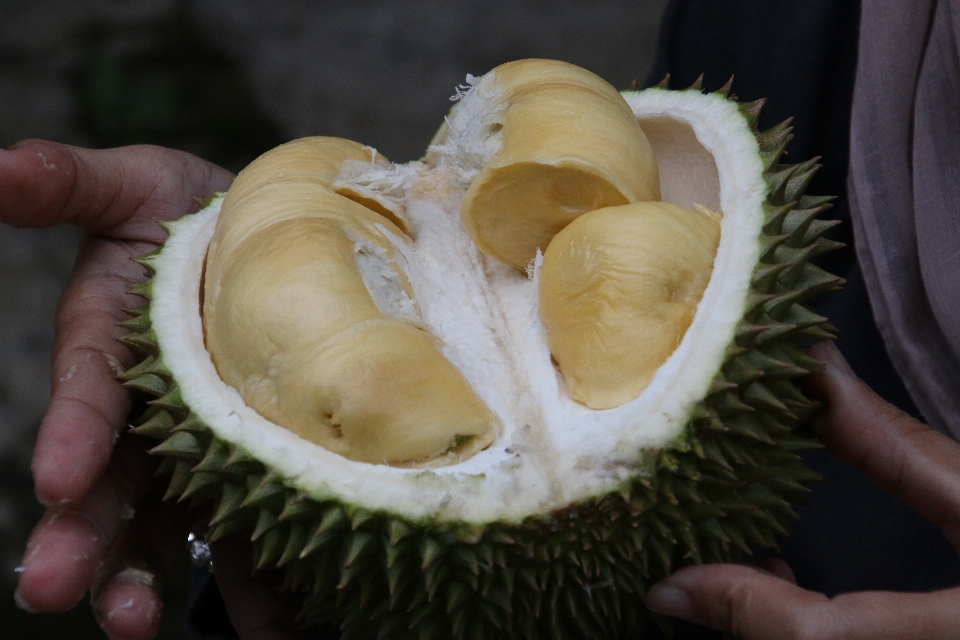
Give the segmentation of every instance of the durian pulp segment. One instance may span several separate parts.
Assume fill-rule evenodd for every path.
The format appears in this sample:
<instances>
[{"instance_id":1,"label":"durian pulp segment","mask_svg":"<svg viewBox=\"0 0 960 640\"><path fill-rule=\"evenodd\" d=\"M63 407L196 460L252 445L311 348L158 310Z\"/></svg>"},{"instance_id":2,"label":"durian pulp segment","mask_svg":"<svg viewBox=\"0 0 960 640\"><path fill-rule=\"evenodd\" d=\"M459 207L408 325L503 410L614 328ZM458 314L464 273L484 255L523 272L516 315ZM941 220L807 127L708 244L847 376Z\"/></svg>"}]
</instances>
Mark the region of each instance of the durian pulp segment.
<instances>
[{"instance_id":1,"label":"durian pulp segment","mask_svg":"<svg viewBox=\"0 0 960 640\"><path fill-rule=\"evenodd\" d=\"M480 159L483 166L466 191L460 216L467 232L482 252L524 271L540 249L544 252L552 237L580 214L607 206L660 199L658 173L650 146L631 112L615 89L597 76L577 67L556 61L527 60L504 64L482 78L462 102L479 104L479 123L459 129L477 131L487 152ZM458 121L470 115L455 113L452 121Z\"/></svg>"},{"instance_id":2,"label":"durian pulp segment","mask_svg":"<svg viewBox=\"0 0 960 640\"><path fill-rule=\"evenodd\" d=\"M407 281L392 259L391 237L402 245L410 240L386 218L331 189L342 163L363 150L361 145L336 139L308 139L288 144L261 157L238 176L226 199L206 261L203 310L207 347L222 379L238 390L247 404L261 415L308 440L355 461L418 467L468 456L489 445L499 432L499 423L447 359L438 352L436 340L418 324ZM320 180L305 170L270 181L285 170L292 155L305 167L321 166ZM368 161L375 172L383 169L372 155Z\"/></svg>"},{"instance_id":3,"label":"durian pulp segment","mask_svg":"<svg viewBox=\"0 0 960 640\"><path fill-rule=\"evenodd\" d=\"M223 438L239 445L267 464L288 474L289 483L320 500L328 498L416 518L446 518L471 522L509 521L556 509L613 490L644 467L643 449L659 449L679 439L693 404L704 397L744 311L753 267L758 259L763 200L767 190L756 140L734 104L714 95L649 91L625 96L638 117L666 118L678 124L678 144L687 144L682 134L688 126L715 166L708 167L720 189L711 196L725 214L712 278L684 339L639 397L617 408L595 412L570 399L552 363L537 305L538 267L532 279L479 253L463 230L458 217L465 168L458 155L449 162L435 149L436 169L414 164L397 174L407 194L406 214L417 239L415 245L394 241L424 324L440 340L441 350L503 424L503 434L488 448L462 463L434 469L417 470L351 462L265 420L242 402L237 392L220 381L203 348L203 333L195 302L181 292L199 289L203 258L219 204L178 226L159 258L152 311L161 348L192 410ZM472 127L455 119L447 126L447 148L476 146L453 135ZM655 158L670 156L675 142L668 131L651 142ZM470 105L463 103L458 115L470 114ZM706 185L709 175L697 179Z\"/></svg>"},{"instance_id":4,"label":"durian pulp segment","mask_svg":"<svg viewBox=\"0 0 960 640\"><path fill-rule=\"evenodd\" d=\"M698 210L660 202L643 202L595 210L581 215L553 238L543 258L539 296L541 316L548 328L548 344L562 374L569 397L595 409L612 409L637 397L680 342L691 322L710 275L720 235L720 216L704 208Z\"/></svg>"}]
</instances>

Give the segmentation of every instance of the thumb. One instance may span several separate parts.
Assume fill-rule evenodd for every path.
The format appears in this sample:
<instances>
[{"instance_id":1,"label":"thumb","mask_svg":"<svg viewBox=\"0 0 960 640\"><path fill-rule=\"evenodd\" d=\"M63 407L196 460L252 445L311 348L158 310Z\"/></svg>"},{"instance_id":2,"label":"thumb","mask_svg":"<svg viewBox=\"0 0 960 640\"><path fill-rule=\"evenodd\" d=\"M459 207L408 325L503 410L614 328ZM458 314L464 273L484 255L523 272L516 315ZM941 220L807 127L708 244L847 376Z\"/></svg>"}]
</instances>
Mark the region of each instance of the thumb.
<instances>
[{"instance_id":1,"label":"thumb","mask_svg":"<svg viewBox=\"0 0 960 640\"><path fill-rule=\"evenodd\" d=\"M913 593L867 592L846 594L830 599L823 595L803 589L784 579L741 565L718 565L686 567L654 586L645 596L645 603L651 610L727 631L746 640L802 640L806 639L883 640L903 639L930 640L960 637L960 588L922 594Z\"/></svg>"}]
</instances>

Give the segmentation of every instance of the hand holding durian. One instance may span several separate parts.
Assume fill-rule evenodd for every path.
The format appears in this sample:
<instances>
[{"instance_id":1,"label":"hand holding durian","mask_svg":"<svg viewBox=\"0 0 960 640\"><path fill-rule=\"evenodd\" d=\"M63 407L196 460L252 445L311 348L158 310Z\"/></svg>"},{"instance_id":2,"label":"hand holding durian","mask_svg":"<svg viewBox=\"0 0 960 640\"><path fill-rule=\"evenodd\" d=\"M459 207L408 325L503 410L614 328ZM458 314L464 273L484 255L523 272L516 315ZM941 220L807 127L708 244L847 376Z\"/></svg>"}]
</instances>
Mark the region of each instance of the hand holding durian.
<instances>
[{"instance_id":1,"label":"hand holding durian","mask_svg":"<svg viewBox=\"0 0 960 640\"><path fill-rule=\"evenodd\" d=\"M155 278L137 289L152 305L136 310L126 341L149 355L126 376L129 386L158 396L138 432L162 438L163 469L173 474L167 496L212 502L211 540L239 531L255 539L257 568L282 567L289 587L309 593L301 613L307 620L336 620L360 636L404 637L428 626L441 636L548 637L570 632L609 637L643 631L642 595L656 580L682 564L731 560L781 531L810 475L792 451L809 445L793 431L813 410L792 380L819 367L797 344L826 337L825 322L798 303L837 282L805 261L829 246L815 217L824 200L801 195L812 168L778 164L787 131L755 132L756 106L739 106L722 95L656 90L621 97L581 69L537 61L506 66L487 75L461 100L424 162L396 168L363 146L318 139L281 148L284 159L304 152L314 170L303 172L300 162L245 172L224 199L177 225L160 253L144 260ZM122 478L123 465L143 466L126 435L108 465L109 436L122 426L127 404L109 369L112 362L131 363L130 351L106 342L114 321L84 313L86 287L114 294L93 309L107 317L135 304L101 274L126 267L130 252L102 242L91 245L62 311L65 337L54 368L67 371L97 353L91 376L57 386L35 461L40 496L53 506L30 540L19 593L24 606L45 611L69 606L93 583L104 623L115 638L156 628L158 601L147 556L165 557L172 544L148 524L172 516L163 506L139 507L125 535L122 523L146 491L141 472ZM70 220L129 242L161 243L148 221L163 211L174 218L190 210L187 197L221 188L228 176L192 158L149 149L91 153L50 145L29 145L5 155L33 161L0 176L0 191L30 194L2 213L14 221ZM566 154L549 146L572 129L560 122L557 136L546 135L561 88L572 92L595 140ZM127 174L139 165L180 169L183 182L155 192L149 177L133 185L87 179ZM291 610L271 598L263 613L237 617L242 633L265 624L289 625ZM246 611L256 589L231 567L235 580L224 593ZM32 153L64 169L60 182L42 181ZM104 444L78 456L63 443L93 437ZM77 176L86 196L59 206ZM832 411L850 396L826 394ZM87 558L63 564L73 550ZM115 614L127 595L135 605ZM654 186L630 185L640 175Z\"/></svg>"}]
</instances>

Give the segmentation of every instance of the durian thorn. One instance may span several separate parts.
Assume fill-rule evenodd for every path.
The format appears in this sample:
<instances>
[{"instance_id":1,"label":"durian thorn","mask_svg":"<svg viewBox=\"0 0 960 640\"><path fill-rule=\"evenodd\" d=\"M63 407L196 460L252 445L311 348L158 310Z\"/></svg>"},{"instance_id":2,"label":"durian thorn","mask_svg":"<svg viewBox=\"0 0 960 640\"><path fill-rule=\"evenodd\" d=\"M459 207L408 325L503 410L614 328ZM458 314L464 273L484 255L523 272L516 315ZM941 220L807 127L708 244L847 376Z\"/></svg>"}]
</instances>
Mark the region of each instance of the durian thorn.
<instances>
[{"instance_id":1,"label":"durian thorn","mask_svg":"<svg viewBox=\"0 0 960 640\"><path fill-rule=\"evenodd\" d=\"M762 263L774 264L780 262L775 258L777 249L791 236L784 234L778 235L763 235L759 237L760 251L760 259Z\"/></svg>"},{"instance_id":2,"label":"durian thorn","mask_svg":"<svg viewBox=\"0 0 960 640\"><path fill-rule=\"evenodd\" d=\"M253 507L262 508L270 506L274 506L277 510L282 510L283 485L270 476L269 472L258 485L250 491L242 504L243 507Z\"/></svg>"},{"instance_id":3,"label":"durian thorn","mask_svg":"<svg viewBox=\"0 0 960 640\"><path fill-rule=\"evenodd\" d=\"M831 229L842 222L839 220L821 220L817 219L810 221L802 236L795 232L791 237L790 242L796 241L798 247L809 244L817 244L820 239ZM820 211L830 207L830 204L817 209Z\"/></svg>"},{"instance_id":4,"label":"durian thorn","mask_svg":"<svg viewBox=\"0 0 960 640\"><path fill-rule=\"evenodd\" d=\"M162 396L148 402L149 405L168 409L169 410L179 410L181 411L185 409L185 405L181 396L179 387L175 380L171 384L169 390Z\"/></svg>"},{"instance_id":5,"label":"durian thorn","mask_svg":"<svg viewBox=\"0 0 960 640\"><path fill-rule=\"evenodd\" d=\"M784 262L789 266L780 275L778 279L781 284L788 287L792 287L801 276L811 257L815 255L817 249L816 245L809 245L799 249L792 249L789 262Z\"/></svg>"},{"instance_id":6,"label":"durian thorn","mask_svg":"<svg viewBox=\"0 0 960 640\"><path fill-rule=\"evenodd\" d=\"M313 535L316 536L329 532L339 532L349 529L349 519L343 509L339 505L333 504L327 507Z\"/></svg>"},{"instance_id":7,"label":"durian thorn","mask_svg":"<svg viewBox=\"0 0 960 640\"><path fill-rule=\"evenodd\" d=\"M703 82L704 74L701 74L690 86L685 89L688 91L693 91L702 92L703 88Z\"/></svg>"},{"instance_id":8,"label":"durian thorn","mask_svg":"<svg viewBox=\"0 0 960 640\"><path fill-rule=\"evenodd\" d=\"M433 565L439 558L443 556L446 551L445 545L435 539L431 536L427 535L421 539L419 546L421 561L421 568L426 569Z\"/></svg>"},{"instance_id":9,"label":"durian thorn","mask_svg":"<svg viewBox=\"0 0 960 640\"><path fill-rule=\"evenodd\" d=\"M803 289L793 290L788 289L776 295L764 304L764 310L766 314L775 319L782 320L787 314L792 306L802 299L810 296L809 292Z\"/></svg>"},{"instance_id":10,"label":"durian thorn","mask_svg":"<svg viewBox=\"0 0 960 640\"><path fill-rule=\"evenodd\" d=\"M308 523L297 522L290 525L290 532L287 539L287 543L280 557L275 564L279 567L286 566L290 563L298 559L307 541L308 531Z\"/></svg>"},{"instance_id":11,"label":"durian thorn","mask_svg":"<svg viewBox=\"0 0 960 640\"><path fill-rule=\"evenodd\" d=\"M217 525L233 518L244 518L249 520L253 520L254 509L242 509L241 505L247 493L246 489L241 482L223 481L222 486L222 492L215 511L210 521L211 525Z\"/></svg>"},{"instance_id":12,"label":"durian thorn","mask_svg":"<svg viewBox=\"0 0 960 640\"><path fill-rule=\"evenodd\" d=\"M124 311L133 317L118 323L116 326L126 329L134 333L141 333L149 330L152 325L149 315L145 313L133 313L139 309L148 308L148 306L132 309L127 309Z\"/></svg>"},{"instance_id":13,"label":"durian thorn","mask_svg":"<svg viewBox=\"0 0 960 640\"><path fill-rule=\"evenodd\" d=\"M337 585L337 590L341 592L341 594L351 585L358 576L363 574L367 567L362 563L363 562L343 567L340 571L340 581Z\"/></svg>"},{"instance_id":14,"label":"durian thorn","mask_svg":"<svg viewBox=\"0 0 960 640\"><path fill-rule=\"evenodd\" d=\"M299 555L300 559L304 559L338 541L339 535L330 531L322 533L317 533L311 536L308 541L304 546Z\"/></svg>"},{"instance_id":15,"label":"durian thorn","mask_svg":"<svg viewBox=\"0 0 960 640\"><path fill-rule=\"evenodd\" d=\"M743 436L762 443L775 446L776 442L763 428L756 420L754 416L747 414L728 420L727 424L730 426L732 432L738 435ZM761 384L751 385L754 388L759 388L767 391L765 386ZM764 398L763 403L769 401L770 396L768 391L768 396Z\"/></svg>"},{"instance_id":16,"label":"durian thorn","mask_svg":"<svg viewBox=\"0 0 960 640\"><path fill-rule=\"evenodd\" d=\"M168 383L162 378L154 374L145 374L122 383L125 388L144 392L153 396L162 396L168 391Z\"/></svg>"},{"instance_id":17,"label":"durian thorn","mask_svg":"<svg viewBox=\"0 0 960 640\"><path fill-rule=\"evenodd\" d=\"M349 568L359 559L365 556L375 545L377 538L374 534L361 531L356 531L352 534L344 563L344 567Z\"/></svg>"},{"instance_id":18,"label":"durian thorn","mask_svg":"<svg viewBox=\"0 0 960 640\"><path fill-rule=\"evenodd\" d=\"M388 524L389 542L391 546L397 545L400 541L413 533L413 529L401 520L395 518L391 518Z\"/></svg>"},{"instance_id":19,"label":"durian thorn","mask_svg":"<svg viewBox=\"0 0 960 640\"><path fill-rule=\"evenodd\" d=\"M286 499L282 510L278 517L281 522L299 520L309 519L317 513L319 506L315 501L301 494L291 491Z\"/></svg>"},{"instance_id":20,"label":"durian thorn","mask_svg":"<svg viewBox=\"0 0 960 640\"><path fill-rule=\"evenodd\" d=\"M150 450L150 453L170 456L187 461L193 460L198 461L202 458L205 448L202 443L195 434L185 431L178 431L170 436L167 440Z\"/></svg>"},{"instance_id":21,"label":"durian thorn","mask_svg":"<svg viewBox=\"0 0 960 640\"><path fill-rule=\"evenodd\" d=\"M745 303L744 316L747 317L753 316L758 311L762 311L765 304L774 298L774 295L766 293L762 293L753 289L751 289L748 293Z\"/></svg>"},{"instance_id":22,"label":"durian thorn","mask_svg":"<svg viewBox=\"0 0 960 640\"><path fill-rule=\"evenodd\" d=\"M783 225L797 205L795 201L777 205L767 202L763 203L764 221L762 230L765 235L773 236L777 236L785 233Z\"/></svg>"},{"instance_id":23,"label":"durian thorn","mask_svg":"<svg viewBox=\"0 0 960 640\"><path fill-rule=\"evenodd\" d=\"M844 243L821 237L817 241L817 249L814 255L820 255L824 253L840 249L846 246ZM843 279L838 277L837 280L844 283Z\"/></svg>"},{"instance_id":24,"label":"durian thorn","mask_svg":"<svg viewBox=\"0 0 960 640\"><path fill-rule=\"evenodd\" d=\"M817 221L828 225L818 224L813 226L813 233L808 233L812 225L823 212L832 207L830 203L804 208L797 203L796 207L785 217L781 226L781 232L790 235L789 243L793 246L799 247L813 242L831 227L835 221L823 220ZM822 232L816 232L822 228Z\"/></svg>"},{"instance_id":25,"label":"durian thorn","mask_svg":"<svg viewBox=\"0 0 960 640\"><path fill-rule=\"evenodd\" d=\"M154 477L161 477L165 475L172 474L175 470L178 461L173 458L163 456L154 473Z\"/></svg>"},{"instance_id":26,"label":"durian thorn","mask_svg":"<svg viewBox=\"0 0 960 640\"><path fill-rule=\"evenodd\" d=\"M275 527L279 522L275 514L268 509L259 509L257 522L251 535L251 540L256 541L262 537L265 533Z\"/></svg>"},{"instance_id":27,"label":"durian thorn","mask_svg":"<svg viewBox=\"0 0 960 640\"><path fill-rule=\"evenodd\" d=\"M754 482L742 490L745 499L751 504L760 509L790 509L790 503L771 491L761 482Z\"/></svg>"},{"instance_id":28,"label":"durian thorn","mask_svg":"<svg viewBox=\"0 0 960 640\"><path fill-rule=\"evenodd\" d=\"M787 358L782 359L773 357L763 351L758 349L749 353L747 356L753 365L765 372L765 376L770 377L796 377L809 373L804 369L796 365Z\"/></svg>"},{"instance_id":29,"label":"durian thorn","mask_svg":"<svg viewBox=\"0 0 960 640\"><path fill-rule=\"evenodd\" d=\"M355 531L375 520L376 514L368 510L361 508L357 508L350 516L350 523L351 529Z\"/></svg>"},{"instance_id":30,"label":"durian thorn","mask_svg":"<svg viewBox=\"0 0 960 640\"><path fill-rule=\"evenodd\" d=\"M762 368L756 367L747 357L739 357L728 360L723 366L724 376L738 385L743 385L763 377L766 373Z\"/></svg>"},{"instance_id":31,"label":"durian thorn","mask_svg":"<svg viewBox=\"0 0 960 640\"><path fill-rule=\"evenodd\" d=\"M146 269L148 277L153 277L156 273L156 269L153 264L154 259L159 256L162 250L162 245L147 253L137 257L131 258L132 260Z\"/></svg>"},{"instance_id":32,"label":"durian thorn","mask_svg":"<svg viewBox=\"0 0 960 640\"><path fill-rule=\"evenodd\" d=\"M779 279L780 274L787 270L791 266L786 263L767 264L765 263L758 263L754 272L753 286L760 290L769 290L773 284Z\"/></svg>"},{"instance_id":33,"label":"durian thorn","mask_svg":"<svg viewBox=\"0 0 960 640\"><path fill-rule=\"evenodd\" d=\"M152 294L153 280L149 279L142 282L133 283L128 286L128 294L135 295L150 300L153 296Z\"/></svg>"},{"instance_id":34,"label":"durian thorn","mask_svg":"<svg viewBox=\"0 0 960 640\"><path fill-rule=\"evenodd\" d=\"M221 477L211 473L202 472L200 473L193 473L189 483L177 500L181 503L194 497L207 498L213 497L217 492L221 484Z\"/></svg>"},{"instance_id":35,"label":"durian thorn","mask_svg":"<svg viewBox=\"0 0 960 640\"><path fill-rule=\"evenodd\" d=\"M175 227L176 221L171 221L156 219L157 224L169 235Z\"/></svg>"},{"instance_id":36,"label":"durian thorn","mask_svg":"<svg viewBox=\"0 0 960 640\"><path fill-rule=\"evenodd\" d=\"M204 198L196 196L193 198L196 204L202 208L207 208L217 199L224 196L226 192L214 192L214 195Z\"/></svg>"},{"instance_id":37,"label":"durian thorn","mask_svg":"<svg viewBox=\"0 0 960 640\"><path fill-rule=\"evenodd\" d=\"M155 333L151 327L142 332L131 332L119 338L119 341L139 353L156 357L159 353L159 347Z\"/></svg>"},{"instance_id":38,"label":"durian thorn","mask_svg":"<svg viewBox=\"0 0 960 640\"><path fill-rule=\"evenodd\" d=\"M211 528L205 536L205 541L212 543L223 537L239 531L244 530L249 528L249 522L242 520L233 520L218 525Z\"/></svg>"},{"instance_id":39,"label":"durian thorn","mask_svg":"<svg viewBox=\"0 0 960 640\"><path fill-rule=\"evenodd\" d=\"M447 612L450 617L453 637L460 638L465 637L470 617L471 608L468 606L460 606L464 602L458 602L454 599L459 594L456 589L456 584L447 590Z\"/></svg>"},{"instance_id":40,"label":"durian thorn","mask_svg":"<svg viewBox=\"0 0 960 640\"><path fill-rule=\"evenodd\" d=\"M424 583L426 587L427 597L428 602L435 603L436 594L440 587L446 583L449 576L449 569L445 563L437 563L425 569L423 572Z\"/></svg>"},{"instance_id":41,"label":"durian thorn","mask_svg":"<svg viewBox=\"0 0 960 640\"><path fill-rule=\"evenodd\" d=\"M730 92L732 88L734 77L735 76L731 75L727 82L715 92L725 98L729 98Z\"/></svg>"},{"instance_id":42,"label":"durian thorn","mask_svg":"<svg viewBox=\"0 0 960 640\"><path fill-rule=\"evenodd\" d=\"M723 369L715 375L707 394L707 397L722 393L727 393L738 388L738 385L734 382L729 381L724 374Z\"/></svg>"},{"instance_id":43,"label":"durian thorn","mask_svg":"<svg viewBox=\"0 0 960 640\"><path fill-rule=\"evenodd\" d=\"M192 474L190 470L191 464L183 461L177 461L167 489L163 497L163 501L169 501L179 497L187 487L192 478ZM167 459L174 460L174 458L165 458Z\"/></svg>"},{"instance_id":44,"label":"durian thorn","mask_svg":"<svg viewBox=\"0 0 960 640\"><path fill-rule=\"evenodd\" d=\"M752 556L753 552L747 543L739 529L738 530L734 524L724 520L721 524L734 545L741 551L748 556Z\"/></svg>"},{"instance_id":45,"label":"durian thorn","mask_svg":"<svg viewBox=\"0 0 960 640\"><path fill-rule=\"evenodd\" d=\"M752 132L757 133L757 125L760 113L766 102L766 99L760 99L750 102L741 102L737 104Z\"/></svg>"},{"instance_id":46,"label":"durian thorn","mask_svg":"<svg viewBox=\"0 0 960 640\"><path fill-rule=\"evenodd\" d=\"M497 588L490 588L485 595L485 599L493 604L503 611L509 614L513 612L511 601L505 590ZM560 564L554 566L562 567Z\"/></svg>"},{"instance_id":47,"label":"durian thorn","mask_svg":"<svg viewBox=\"0 0 960 640\"><path fill-rule=\"evenodd\" d=\"M183 432L192 433L199 436L209 433L209 429L195 413L190 412L183 420L178 423L174 429L174 433Z\"/></svg>"},{"instance_id":48,"label":"durian thorn","mask_svg":"<svg viewBox=\"0 0 960 640\"><path fill-rule=\"evenodd\" d=\"M389 616L385 622L381 623L376 640L387 640L387 638L394 637L394 631L403 626L403 620L401 616Z\"/></svg>"},{"instance_id":49,"label":"durian thorn","mask_svg":"<svg viewBox=\"0 0 960 640\"><path fill-rule=\"evenodd\" d=\"M212 438L204 456L198 464L193 469L194 473L199 471L214 473L221 475L223 464L228 454L228 448L226 444L217 438Z\"/></svg>"},{"instance_id":50,"label":"durian thorn","mask_svg":"<svg viewBox=\"0 0 960 640\"><path fill-rule=\"evenodd\" d=\"M133 319L145 319L149 322L149 313L151 306L150 304L145 304L135 307L124 308L123 312L129 315ZM121 326L124 323L117 323Z\"/></svg>"},{"instance_id":51,"label":"durian thorn","mask_svg":"<svg viewBox=\"0 0 960 640\"><path fill-rule=\"evenodd\" d=\"M273 565L275 559L279 557L285 546L286 535L285 535L282 527L277 527L265 533L263 537L256 543L255 550L259 547L259 552L256 559L255 566L256 570L263 570Z\"/></svg>"},{"instance_id":52,"label":"durian thorn","mask_svg":"<svg viewBox=\"0 0 960 640\"><path fill-rule=\"evenodd\" d=\"M499 545L516 545L516 539L502 529L492 529L485 532L484 541Z\"/></svg>"},{"instance_id":53,"label":"durian thorn","mask_svg":"<svg viewBox=\"0 0 960 640\"><path fill-rule=\"evenodd\" d=\"M669 89L669 85L671 77L668 72L661 81L651 87L653 88L666 90Z\"/></svg>"},{"instance_id":54,"label":"durian thorn","mask_svg":"<svg viewBox=\"0 0 960 640\"><path fill-rule=\"evenodd\" d=\"M228 448L228 455L223 465L223 470L236 469L238 473L242 473L248 476L254 472L253 470L259 470L263 469L263 465L249 454L242 448L231 443Z\"/></svg>"},{"instance_id":55,"label":"durian thorn","mask_svg":"<svg viewBox=\"0 0 960 640\"><path fill-rule=\"evenodd\" d=\"M729 430L723 421L722 418L743 413L751 413L756 411L756 408L742 401L737 393L733 391L719 395L715 397L717 411L721 418L720 423L724 429Z\"/></svg>"},{"instance_id":56,"label":"durian thorn","mask_svg":"<svg viewBox=\"0 0 960 640\"><path fill-rule=\"evenodd\" d=\"M153 374L167 378L171 375L169 370L163 362L161 358L153 356L148 356L137 364L131 367L117 378L122 381L131 381L144 374Z\"/></svg>"},{"instance_id":57,"label":"durian thorn","mask_svg":"<svg viewBox=\"0 0 960 640\"><path fill-rule=\"evenodd\" d=\"M780 435L774 438L779 446L789 451L795 451L814 450L824 448L825 445L816 440L792 433L790 434ZM814 479L809 482L819 481L819 479Z\"/></svg>"},{"instance_id":58,"label":"durian thorn","mask_svg":"<svg viewBox=\"0 0 960 640\"><path fill-rule=\"evenodd\" d=\"M787 200L797 200L804 192L812 179L822 166L817 163L821 157L817 156L797 165L798 169L791 176L788 180L784 192L784 198Z\"/></svg>"},{"instance_id":59,"label":"durian thorn","mask_svg":"<svg viewBox=\"0 0 960 640\"><path fill-rule=\"evenodd\" d=\"M792 165L777 165L764 173L764 177L769 187L769 191L768 198L771 202L780 204L788 202L792 200L787 193L787 186L790 180L798 170L799 165L794 164Z\"/></svg>"},{"instance_id":60,"label":"durian thorn","mask_svg":"<svg viewBox=\"0 0 960 640\"><path fill-rule=\"evenodd\" d=\"M786 413L790 413L789 409L780 400L775 394L771 393L765 384L760 381L755 381L747 386L741 394L744 401L752 406L780 411ZM769 444L773 444L772 440L765 440L761 439ZM731 425L736 424L736 420L728 421ZM730 426L736 432L737 426Z\"/></svg>"}]
</instances>

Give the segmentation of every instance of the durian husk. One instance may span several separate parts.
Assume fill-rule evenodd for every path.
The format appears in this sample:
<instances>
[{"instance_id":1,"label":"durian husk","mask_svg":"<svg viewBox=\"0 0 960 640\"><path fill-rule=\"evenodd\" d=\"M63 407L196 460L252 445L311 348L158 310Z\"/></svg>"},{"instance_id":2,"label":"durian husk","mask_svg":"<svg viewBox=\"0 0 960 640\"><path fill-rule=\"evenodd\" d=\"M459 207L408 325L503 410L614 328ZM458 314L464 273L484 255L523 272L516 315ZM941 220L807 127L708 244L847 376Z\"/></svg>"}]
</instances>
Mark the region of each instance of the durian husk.
<instances>
[{"instance_id":1,"label":"durian husk","mask_svg":"<svg viewBox=\"0 0 960 640\"><path fill-rule=\"evenodd\" d=\"M659 452L649 476L633 478L612 492L554 512L531 515L518 524L411 521L400 515L335 501L319 501L285 485L283 473L256 460L235 445L218 439L186 406L158 348L147 305L131 310L124 341L146 357L121 377L128 387L154 398L133 432L162 441L151 451L164 457L157 474L171 475L165 499L210 505L209 542L241 530L253 540L256 569L283 569L283 588L304 594L299 615L304 626L325 621L339 625L344 638L541 638L546 639L639 637L651 616L642 605L643 592L674 569L690 564L737 561L757 547L776 548L776 536L786 534L796 506L819 476L805 466L797 452L820 446L800 429L818 407L798 390L795 379L822 368L803 346L834 337L828 321L803 305L814 295L837 288L843 281L808 262L812 258L839 245L821 236L836 222L817 220L832 198L803 195L818 166L812 161L787 166L779 161L791 133L788 121L760 133L756 124L764 101L739 103L739 111L755 135L768 186L759 262L754 269L747 309L708 394L696 406L676 447ZM132 286L131 292L151 300L151 280ZM138 260L153 276L152 255ZM728 97L729 84L716 93ZM701 92L699 82L685 91Z\"/></svg>"}]
</instances>

